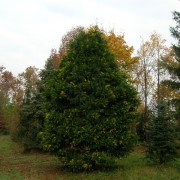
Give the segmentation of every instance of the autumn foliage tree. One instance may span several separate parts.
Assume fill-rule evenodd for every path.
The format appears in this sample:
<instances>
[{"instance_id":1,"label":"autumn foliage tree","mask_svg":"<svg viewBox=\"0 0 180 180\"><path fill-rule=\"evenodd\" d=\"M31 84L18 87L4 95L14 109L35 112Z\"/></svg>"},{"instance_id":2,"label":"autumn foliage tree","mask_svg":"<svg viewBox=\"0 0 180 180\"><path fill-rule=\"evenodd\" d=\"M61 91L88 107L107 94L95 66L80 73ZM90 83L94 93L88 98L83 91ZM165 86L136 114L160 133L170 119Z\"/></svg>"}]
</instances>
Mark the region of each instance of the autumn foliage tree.
<instances>
[{"instance_id":1,"label":"autumn foliage tree","mask_svg":"<svg viewBox=\"0 0 180 180\"><path fill-rule=\"evenodd\" d=\"M141 113L141 118L138 127L138 132L141 140L146 140L146 131L151 118L150 103L154 104L158 102L160 98L160 83L162 79L162 69L160 66L160 60L161 62L163 56L165 56L169 52L167 47L165 45L165 41L160 35L155 32L151 34L150 39L146 41L142 41L142 43L138 51L139 61L139 63L134 70L135 77L136 81L135 83L140 95L143 105L144 109ZM152 98L155 97L157 98Z\"/></svg>"},{"instance_id":2,"label":"autumn foliage tree","mask_svg":"<svg viewBox=\"0 0 180 180\"><path fill-rule=\"evenodd\" d=\"M54 69L58 69L61 63L62 59L67 53L69 46L70 42L75 38L77 34L81 32L84 28L80 26L76 26L78 27L73 28L64 35L61 40L61 44L58 51L56 49L52 49L51 54L51 58L49 59L53 62L52 63Z\"/></svg>"},{"instance_id":3,"label":"autumn foliage tree","mask_svg":"<svg viewBox=\"0 0 180 180\"><path fill-rule=\"evenodd\" d=\"M130 83L124 71L120 70L114 56L110 51L107 42L103 37L103 33L96 27L92 27L86 31L81 31L70 44L67 53L62 60L60 68L55 71L53 75L49 77L46 86L46 96L49 101L47 104L49 111L46 116L46 120L44 136L44 147L52 153L59 157L65 166L69 168L73 171L90 170L99 167L109 167L114 165L114 157L124 156L130 151L134 141L134 135L130 128L131 123L135 121L136 117L135 111L138 103L136 90L134 88Z\"/></svg>"},{"instance_id":4,"label":"autumn foliage tree","mask_svg":"<svg viewBox=\"0 0 180 180\"><path fill-rule=\"evenodd\" d=\"M118 62L119 63L121 68L125 70L129 73L132 73L132 71L134 67L139 61L139 57L135 56L134 58L133 55L132 56L134 49L132 46L128 46L124 38L124 35L118 35L113 31L111 31L107 33L104 33L104 37L107 41L108 43L108 45L111 51L115 56L115 58Z\"/></svg>"},{"instance_id":5,"label":"autumn foliage tree","mask_svg":"<svg viewBox=\"0 0 180 180\"><path fill-rule=\"evenodd\" d=\"M14 93L15 93L16 79L10 71L6 70L6 68L2 66L0 66L0 131L9 132L12 124L16 119L16 115L17 113L15 111L16 108L13 103Z\"/></svg>"},{"instance_id":6,"label":"autumn foliage tree","mask_svg":"<svg viewBox=\"0 0 180 180\"><path fill-rule=\"evenodd\" d=\"M107 40L110 50L115 56L115 58L119 64L122 69L126 70L131 77L131 78L134 82L133 74L132 74L134 66L138 64L139 60L140 59L136 56L133 56L133 52L134 50L133 46L130 46L126 43L124 35L119 35L117 34L112 30L108 32L104 32L106 31L102 28L100 30L103 34L103 38L105 38ZM51 54L53 66L54 68L58 68L62 60L62 59L66 54L68 50L70 42L82 31L86 29L85 28L80 26L76 26L78 27L73 28L62 37L60 47L58 51L54 49L52 50Z\"/></svg>"}]
</instances>

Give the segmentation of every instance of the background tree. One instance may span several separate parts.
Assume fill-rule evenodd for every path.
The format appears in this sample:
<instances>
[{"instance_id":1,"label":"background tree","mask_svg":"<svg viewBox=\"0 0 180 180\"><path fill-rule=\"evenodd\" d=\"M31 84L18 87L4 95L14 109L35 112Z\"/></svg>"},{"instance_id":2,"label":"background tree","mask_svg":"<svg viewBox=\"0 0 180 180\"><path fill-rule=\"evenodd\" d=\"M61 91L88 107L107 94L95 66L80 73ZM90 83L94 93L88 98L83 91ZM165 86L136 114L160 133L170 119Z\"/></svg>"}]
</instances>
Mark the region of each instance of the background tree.
<instances>
[{"instance_id":1,"label":"background tree","mask_svg":"<svg viewBox=\"0 0 180 180\"><path fill-rule=\"evenodd\" d=\"M164 101L160 101L162 102L159 102L156 108L156 110L154 110L154 117L149 130L148 137L148 141L147 145L148 149L147 152L147 156L150 160L160 164L164 164L170 161L175 159L177 152L177 144L175 140L176 140L176 132L174 126L173 115L171 111L170 110L168 103Z\"/></svg>"},{"instance_id":2,"label":"background tree","mask_svg":"<svg viewBox=\"0 0 180 180\"><path fill-rule=\"evenodd\" d=\"M16 140L21 142L22 143L24 147L24 151L29 151L33 149L40 149L40 138L38 137L38 133L43 130L40 122L43 118L43 114L41 111L41 104L42 102L39 94L38 85L39 80L38 69L34 67L28 67L21 75L20 73L21 80L23 84L24 90L23 102L20 107L20 118L17 131L15 135Z\"/></svg>"},{"instance_id":3,"label":"background tree","mask_svg":"<svg viewBox=\"0 0 180 180\"><path fill-rule=\"evenodd\" d=\"M132 72L135 65L138 63L139 59L138 57L133 57L133 53L134 49L132 46L128 46L124 38L124 35L117 35L113 30L109 32L105 32L102 27L101 31L103 34L104 38L108 41L108 45L111 51L115 56L115 58L119 63L120 67L128 72L131 77L132 81L133 79L134 81ZM69 47L69 43L82 31L86 29L80 26L78 26L76 27L71 29L67 34L62 37L60 47L58 51L54 49L52 50L51 55L53 66L54 68L58 68L60 64L62 59L67 52Z\"/></svg>"},{"instance_id":4,"label":"background tree","mask_svg":"<svg viewBox=\"0 0 180 180\"><path fill-rule=\"evenodd\" d=\"M136 76L136 81L135 81L138 92L139 91L141 99L142 99L143 103L144 110L141 116L140 122L138 126L138 131L140 134L140 139L144 139L145 141L146 133L146 127L147 127L150 120L150 103L157 103L153 101L153 95L156 90L157 97L157 101L159 100L160 95L159 91L160 81L162 77L161 73L162 74L160 66L160 59L168 53L168 49L165 45L165 41L160 35L155 32L153 33L152 33L149 40L145 42L142 42L142 43L138 52L138 55L140 59L139 63L136 67L134 71L134 73Z\"/></svg>"},{"instance_id":5,"label":"background tree","mask_svg":"<svg viewBox=\"0 0 180 180\"><path fill-rule=\"evenodd\" d=\"M179 63L180 57L180 46L179 48L180 42L180 34L179 30L180 20L180 13L176 12L173 13L174 17L174 21L175 19L177 23L177 25L175 28L171 28L171 32L174 37L177 38L178 42L178 46L173 45L173 47L175 54L174 58L168 54L162 59L167 63L163 63L164 67L166 67L168 70L171 76L171 80L165 80L160 86L159 76L158 79L158 94L157 92L158 100L158 105L155 112L155 117L153 121L149 132L148 151L148 157L153 161L157 162L161 164L167 163L169 161L174 159L177 153L178 146L176 141L178 136L175 130L175 124L174 117L175 117L179 116L179 102L180 102L178 98L180 96L176 96L176 98L171 101L169 101L169 96L167 101L162 100L166 97L164 97L160 98L160 90L165 96L165 90L169 90L169 87L178 91L179 91L180 87L180 83L179 79L180 75L180 67ZM175 107L177 107L177 111L176 116L171 112L175 109L173 109L169 102L174 102ZM163 85L166 85L166 89L165 89ZM171 94L172 96L172 91L170 90L171 92L170 96ZM162 87L163 90L161 90Z\"/></svg>"},{"instance_id":6,"label":"background tree","mask_svg":"<svg viewBox=\"0 0 180 180\"><path fill-rule=\"evenodd\" d=\"M111 31L107 33L104 33L105 37L104 38L108 41L108 45L111 51L115 56L115 58L119 63L121 68L125 70L131 75L134 65L136 65L138 63L139 59L138 57L134 57L132 56L134 49L132 46L128 46L124 38L124 35L117 35L113 32L115 31Z\"/></svg>"},{"instance_id":7,"label":"background tree","mask_svg":"<svg viewBox=\"0 0 180 180\"><path fill-rule=\"evenodd\" d=\"M17 111L17 109L15 104L13 104L13 97L15 92L16 80L16 79L10 71L7 71L5 67L1 66L0 67L0 131L8 133L10 133L12 125L13 122L17 120L17 115L16 117Z\"/></svg>"},{"instance_id":8,"label":"background tree","mask_svg":"<svg viewBox=\"0 0 180 180\"><path fill-rule=\"evenodd\" d=\"M38 69L35 67L31 67L31 66L27 68L26 68L25 72L21 73L20 76L22 78L21 80L23 84L24 90L24 94L23 101L26 102L30 102L31 99L34 95L37 89L37 83L39 79L38 73Z\"/></svg>"},{"instance_id":9,"label":"background tree","mask_svg":"<svg viewBox=\"0 0 180 180\"><path fill-rule=\"evenodd\" d=\"M51 54L51 58L53 66L56 69L58 69L61 63L62 59L66 54L68 50L69 46L69 44L72 40L73 41L77 34L78 34L82 31L83 31L84 28L80 26L76 26L78 27L73 28L63 36L61 40L61 44L59 49L58 51L54 49L52 50Z\"/></svg>"},{"instance_id":10,"label":"background tree","mask_svg":"<svg viewBox=\"0 0 180 180\"><path fill-rule=\"evenodd\" d=\"M0 91L0 133L4 133L7 132L8 128L8 126L6 116L6 106L8 102L8 101L5 95Z\"/></svg>"},{"instance_id":11,"label":"background tree","mask_svg":"<svg viewBox=\"0 0 180 180\"><path fill-rule=\"evenodd\" d=\"M45 148L60 158L64 165L72 170L89 170L99 166L110 166L114 164L113 157L123 156L129 152L133 143L134 135L130 129L130 124L136 120L135 112L138 102L137 97L137 93L129 81L126 75L122 70L120 71L114 56L110 52L106 40L102 37L103 35L97 27L93 27L85 31L81 31L77 37L71 42L67 54L62 60L60 69L56 70L54 76L50 77L46 86L46 97L50 100L48 104L49 111L46 116L46 120L44 136Z\"/></svg>"},{"instance_id":12,"label":"background tree","mask_svg":"<svg viewBox=\"0 0 180 180\"><path fill-rule=\"evenodd\" d=\"M5 131L7 129L5 119L4 115L5 117L5 111L6 103L7 101L5 96L3 92L2 91L1 89L0 94L0 103L1 101L0 106L0 132ZM2 76L4 69L4 67L2 66L0 66L0 83L2 83Z\"/></svg>"},{"instance_id":13,"label":"background tree","mask_svg":"<svg viewBox=\"0 0 180 180\"><path fill-rule=\"evenodd\" d=\"M180 87L180 12L174 11L173 14L173 18L176 22L176 26L175 27L171 27L170 30L173 37L177 40L177 44L175 45L173 45L173 50L174 50L170 57L171 58L165 58L164 61L164 67L167 69L170 76L170 78L165 80L163 83L165 86L169 88L174 91L176 95L175 96L171 98L171 103L174 109L175 107L176 111L176 119L178 123L178 130L179 132L180 124L180 97L179 93Z\"/></svg>"}]
</instances>

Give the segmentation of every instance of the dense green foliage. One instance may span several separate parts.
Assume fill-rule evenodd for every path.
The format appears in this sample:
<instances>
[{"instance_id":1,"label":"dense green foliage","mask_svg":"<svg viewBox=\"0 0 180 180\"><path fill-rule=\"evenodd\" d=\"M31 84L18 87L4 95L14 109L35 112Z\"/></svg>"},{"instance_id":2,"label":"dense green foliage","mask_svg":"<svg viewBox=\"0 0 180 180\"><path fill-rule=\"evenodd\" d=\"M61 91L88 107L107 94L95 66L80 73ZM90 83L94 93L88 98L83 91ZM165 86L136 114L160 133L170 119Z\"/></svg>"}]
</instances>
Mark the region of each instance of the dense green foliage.
<instances>
[{"instance_id":1,"label":"dense green foliage","mask_svg":"<svg viewBox=\"0 0 180 180\"><path fill-rule=\"evenodd\" d=\"M42 131L43 127L44 116L44 112L42 108L42 104L43 104L41 96L39 94L35 94L37 95L31 99L32 100L28 102L24 102L21 107L20 114L20 121L18 125L18 130L16 134L16 140L20 141L23 145L24 147L24 151L39 150L41 149L41 140L38 134Z\"/></svg>"},{"instance_id":2,"label":"dense green foliage","mask_svg":"<svg viewBox=\"0 0 180 180\"><path fill-rule=\"evenodd\" d=\"M38 150L42 150L41 137L41 132L43 131L44 125L45 113L49 111L46 107L46 99L44 94L45 92L45 86L47 78L50 77L50 76L53 71L52 59L50 56L47 61L44 69L42 69L39 75L40 79L35 78L34 83L31 77L34 76L35 72L28 76L26 77L30 77L26 81L24 100L21 106L20 115L20 120L18 124L18 128L15 139L23 144L24 148L24 151ZM34 84L34 87L31 85Z\"/></svg>"},{"instance_id":3,"label":"dense green foliage","mask_svg":"<svg viewBox=\"0 0 180 180\"><path fill-rule=\"evenodd\" d=\"M177 11L173 12L173 18L176 22L177 26L175 27L171 27L171 33L173 37L177 40L177 45L174 44L173 47L175 55L174 57L174 61L170 62L167 63L165 67L166 67L168 71L171 76L171 79L169 80L164 81L165 84L178 91L180 88L180 28L179 30L180 22L180 12L175 12ZM173 98L173 103L174 103L177 109L178 114L178 118L180 118L180 108L179 110L180 104L180 99L178 98L174 99Z\"/></svg>"},{"instance_id":4,"label":"dense green foliage","mask_svg":"<svg viewBox=\"0 0 180 180\"><path fill-rule=\"evenodd\" d=\"M67 54L62 60L60 68L50 75L46 84L46 89L47 107L49 111L46 116L46 120L44 136L45 148L60 158L64 165L74 171L83 170L89 170L98 167L109 167L114 165L114 157L122 156L126 154L130 151L134 141L134 132L131 131L131 123L135 121L136 117L135 109L138 104L137 96L137 92L129 82L126 74L118 66L113 55L110 52L106 40L102 39L102 34L96 26L86 31L82 31L70 44Z\"/></svg>"},{"instance_id":5,"label":"dense green foliage","mask_svg":"<svg viewBox=\"0 0 180 180\"><path fill-rule=\"evenodd\" d=\"M22 143L24 147L24 151L38 150L41 149L40 143L41 145L41 140L38 134L42 131L44 120L44 115L45 113L43 107L43 102L44 104L43 97L41 91L41 84L39 80L39 76L37 74L37 69L36 69L32 67L28 67L24 73L22 73L22 78L23 76L24 80L25 91L22 104L20 106L20 113L19 111L20 117L17 129L17 131L14 135L14 139Z\"/></svg>"},{"instance_id":6,"label":"dense green foliage","mask_svg":"<svg viewBox=\"0 0 180 180\"><path fill-rule=\"evenodd\" d=\"M156 113L149 130L148 142L148 146L147 157L152 161L156 162L160 164L163 164L175 159L177 152L176 134L172 113L169 109L170 109L167 103L165 102L160 102L155 112Z\"/></svg>"},{"instance_id":7,"label":"dense green foliage","mask_svg":"<svg viewBox=\"0 0 180 180\"><path fill-rule=\"evenodd\" d=\"M168 69L170 73L173 77L172 79L174 79L170 82L170 86L174 89L177 89L178 92L180 89L180 27L180 12L175 11L173 14L173 18L176 22L176 27L172 28L171 29L172 36L177 40L177 45L173 45L173 47L175 54L175 60L176 60L174 65L172 66L168 66ZM179 97L173 100L173 101L176 107L176 119L177 119L179 124L178 129L179 131L180 129L180 99ZM180 138L180 135L179 136Z\"/></svg>"},{"instance_id":8,"label":"dense green foliage","mask_svg":"<svg viewBox=\"0 0 180 180\"><path fill-rule=\"evenodd\" d=\"M173 14L173 18L176 22L176 26L175 27L171 27L170 31L171 31L172 36L174 37L177 42L178 43L173 45L173 49L175 54L173 61L169 62L166 63L165 67L168 71L171 76L171 79L169 80L164 81L164 84L170 87L178 92L180 89L180 27L180 12L174 11ZM178 122L179 126L178 128L180 128L180 100L179 96L172 100L172 103L176 109L176 118Z\"/></svg>"}]
</instances>

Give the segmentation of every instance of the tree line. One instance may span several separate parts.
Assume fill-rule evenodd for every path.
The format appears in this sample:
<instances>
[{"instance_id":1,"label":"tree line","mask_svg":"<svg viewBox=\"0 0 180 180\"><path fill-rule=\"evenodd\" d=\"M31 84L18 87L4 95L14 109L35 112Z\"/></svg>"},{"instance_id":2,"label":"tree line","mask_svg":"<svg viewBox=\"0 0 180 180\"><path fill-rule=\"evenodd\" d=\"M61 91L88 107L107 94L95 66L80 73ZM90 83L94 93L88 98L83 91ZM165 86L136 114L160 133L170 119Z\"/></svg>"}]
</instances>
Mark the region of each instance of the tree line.
<instances>
[{"instance_id":1,"label":"tree line","mask_svg":"<svg viewBox=\"0 0 180 180\"><path fill-rule=\"evenodd\" d=\"M4 67L0 65L0 130L4 133L10 133L13 140L21 143L24 147L24 151L39 150L44 151L48 151L54 154L63 162L64 166L69 168L73 171L90 170L97 168L110 168L114 166L116 157L121 157L127 155L132 149L134 144L141 141L147 145L147 157L151 160L163 164L175 158L179 143L179 136L178 132L180 127L179 110L180 67L179 63L180 57L180 34L179 29L180 17L180 13L175 11L172 16L178 26L170 28L171 35L177 40L177 43L171 47L167 47L163 38L155 32L151 34L150 39L146 41L142 40L141 45L135 57L133 47L127 45L123 35L117 35L114 31L106 32L97 26L91 26L87 28L81 27L74 28L64 35L59 50L52 50L50 57L47 60L43 69L39 70L35 67L29 67L22 73L16 77Z\"/></svg>"}]
</instances>

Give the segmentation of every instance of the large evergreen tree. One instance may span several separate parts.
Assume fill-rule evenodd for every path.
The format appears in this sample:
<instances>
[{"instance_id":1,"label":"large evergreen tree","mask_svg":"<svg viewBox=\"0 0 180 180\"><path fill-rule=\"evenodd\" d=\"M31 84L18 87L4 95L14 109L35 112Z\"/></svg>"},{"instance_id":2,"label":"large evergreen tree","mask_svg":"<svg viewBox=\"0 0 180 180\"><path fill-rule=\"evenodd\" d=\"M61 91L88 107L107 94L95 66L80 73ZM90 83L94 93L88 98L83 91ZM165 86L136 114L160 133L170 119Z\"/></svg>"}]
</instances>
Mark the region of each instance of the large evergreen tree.
<instances>
[{"instance_id":1,"label":"large evergreen tree","mask_svg":"<svg viewBox=\"0 0 180 180\"><path fill-rule=\"evenodd\" d=\"M46 93L48 113L46 115L46 120L44 136L45 148L60 158L64 165L72 170L89 170L99 166L110 166L114 164L113 157L118 157L127 154L131 149L134 138L134 134L131 129L131 123L135 121L136 117L135 111L138 104L137 93L134 87L129 82L129 80L125 73L119 68L114 56L111 54L106 41L97 27L93 27L86 31L81 31L70 44L67 53L64 58L63 58L59 69L49 76L46 86Z\"/></svg>"}]
</instances>

